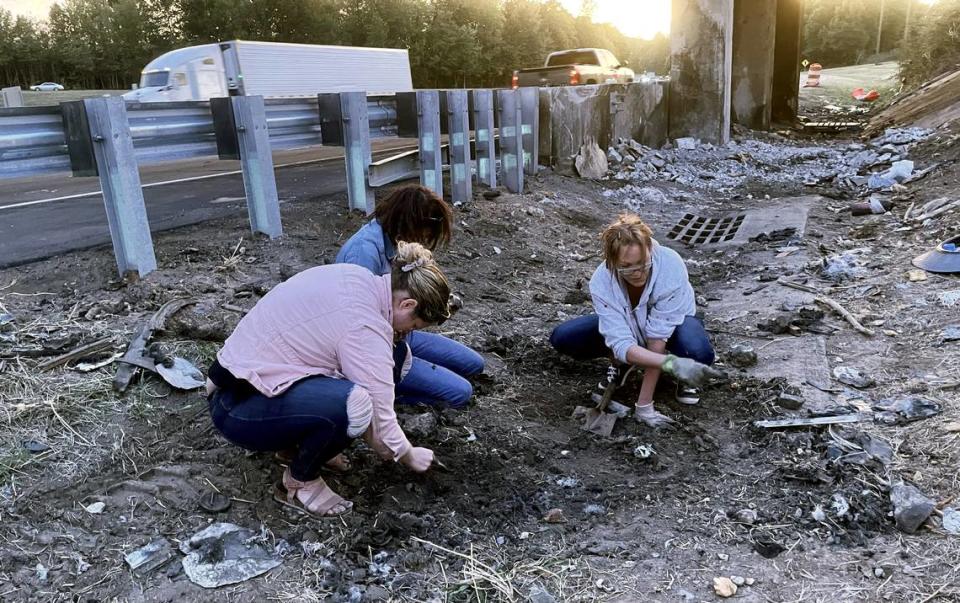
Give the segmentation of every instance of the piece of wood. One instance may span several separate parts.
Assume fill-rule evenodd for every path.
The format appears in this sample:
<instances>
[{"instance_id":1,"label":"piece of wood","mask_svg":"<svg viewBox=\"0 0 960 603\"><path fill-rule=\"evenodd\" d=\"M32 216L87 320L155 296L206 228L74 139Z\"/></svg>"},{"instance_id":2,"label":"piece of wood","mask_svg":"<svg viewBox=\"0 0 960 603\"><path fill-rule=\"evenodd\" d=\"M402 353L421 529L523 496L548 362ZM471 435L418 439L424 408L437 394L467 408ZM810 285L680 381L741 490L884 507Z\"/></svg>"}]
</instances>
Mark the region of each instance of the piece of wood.
<instances>
[{"instance_id":1,"label":"piece of wood","mask_svg":"<svg viewBox=\"0 0 960 603\"><path fill-rule=\"evenodd\" d=\"M822 292L818 289L799 283L794 282L780 277L777 281L778 284L791 288L806 292L818 295L822 295Z\"/></svg>"},{"instance_id":2,"label":"piece of wood","mask_svg":"<svg viewBox=\"0 0 960 603\"><path fill-rule=\"evenodd\" d=\"M815 299L816 302L829 307L839 314L856 330L862 334L869 337L875 336L875 332L863 326L853 315L834 300L823 295L818 295Z\"/></svg>"},{"instance_id":3,"label":"piece of wood","mask_svg":"<svg viewBox=\"0 0 960 603\"><path fill-rule=\"evenodd\" d=\"M59 356L47 360L41 363L37 366L37 370L42 371L47 371L64 365L72 361L77 360L98 353L106 351L113 347L113 342L110 337L100 339L88 344L83 345Z\"/></svg>"},{"instance_id":4,"label":"piece of wood","mask_svg":"<svg viewBox=\"0 0 960 603\"><path fill-rule=\"evenodd\" d=\"M754 421L754 425L758 427L767 428L798 427L809 426L828 425L859 422L868 418L868 414L860 413L823 417L761 420Z\"/></svg>"},{"instance_id":5,"label":"piece of wood","mask_svg":"<svg viewBox=\"0 0 960 603\"><path fill-rule=\"evenodd\" d=\"M197 300L189 299L177 299L166 302L147 321L142 324L131 341L123 357L118 360L119 365L113 381L113 386L115 390L122 393L126 390L139 368L155 371L155 362L150 358L145 356L146 346L155 331L161 330L167 319L185 306L197 303Z\"/></svg>"}]
</instances>

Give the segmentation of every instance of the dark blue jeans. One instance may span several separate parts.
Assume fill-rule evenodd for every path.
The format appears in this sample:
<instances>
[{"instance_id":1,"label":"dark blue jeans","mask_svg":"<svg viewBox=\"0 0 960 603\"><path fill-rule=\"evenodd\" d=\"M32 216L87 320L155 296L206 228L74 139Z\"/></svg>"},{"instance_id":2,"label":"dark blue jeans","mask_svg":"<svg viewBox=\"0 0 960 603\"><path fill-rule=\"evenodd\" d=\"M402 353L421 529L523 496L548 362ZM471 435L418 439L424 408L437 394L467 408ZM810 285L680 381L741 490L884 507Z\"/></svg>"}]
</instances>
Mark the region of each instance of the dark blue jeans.
<instances>
[{"instance_id":1,"label":"dark blue jeans","mask_svg":"<svg viewBox=\"0 0 960 603\"><path fill-rule=\"evenodd\" d=\"M484 360L481 355L468 347L442 335L420 331L414 331L407 335L406 340L410 347L413 357L411 369L396 388L396 402L402 405L424 404L432 406L448 406L454 408L462 408L466 406L473 394L472 384L465 378L482 372L484 368Z\"/></svg>"},{"instance_id":2,"label":"dark blue jeans","mask_svg":"<svg viewBox=\"0 0 960 603\"><path fill-rule=\"evenodd\" d=\"M578 360L586 360L610 356L611 352L607 347L599 330L599 318L595 313L566 321L555 328L550 337L550 343L557 351ZM689 358L708 365L714 364L715 354L702 322L698 317L687 316L682 324L677 327L667 342L666 350L675 356Z\"/></svg>"},{"instance_id":3,"label":"dark blue jeans","mask_svg":"<svg viewBox=\"0 0 960 603\"><path fill-rule=\"evenodd\" d=\"M211 379L220 387L208 399L211 417L216 428L232 443L248 450L257 451L277 451L297 447L298 451L290 467L292 476L297 480L309 481L317 478L323 465L346 448L352 439L347 436L348 422L346 401L354 385L351 381L320 376L302 379L276 397L266 397L242 379L222 384L216 377L216 371L211 367Z\"/></svg>"}]
</instances>

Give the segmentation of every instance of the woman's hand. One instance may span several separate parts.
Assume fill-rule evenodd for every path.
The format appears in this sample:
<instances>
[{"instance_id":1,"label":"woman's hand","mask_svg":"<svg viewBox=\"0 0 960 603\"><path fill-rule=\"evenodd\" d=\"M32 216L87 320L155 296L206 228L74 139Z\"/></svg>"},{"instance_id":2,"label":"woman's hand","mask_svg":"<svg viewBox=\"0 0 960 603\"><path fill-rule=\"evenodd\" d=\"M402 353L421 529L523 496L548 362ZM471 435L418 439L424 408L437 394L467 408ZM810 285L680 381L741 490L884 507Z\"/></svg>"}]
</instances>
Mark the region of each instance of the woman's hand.
<instances>
[{"instance_id":1,"label":"woman's hand","mask_svg":"<svg viewBox=\"0 0 960 603\"><path fill-rule=\"evenodd\" d=\"M432 465L434 461L434 454L431 449L419 447L412 447L399 461L413 471L420 473L427 471Z\"/></svg>"},{"instance_id":2,"label":"woman's hand","mask_svg":"<svg viewBox=\"0 0 960 603\"><path fill-rule=\"evenodd\" d=\"M722 380L725 376L723 372L706 365L697 362L691 359L668 355L660 368L666 373L685 383L695 387L701 387L706 385L712 381Z\"/></svg>"}]
</instances>

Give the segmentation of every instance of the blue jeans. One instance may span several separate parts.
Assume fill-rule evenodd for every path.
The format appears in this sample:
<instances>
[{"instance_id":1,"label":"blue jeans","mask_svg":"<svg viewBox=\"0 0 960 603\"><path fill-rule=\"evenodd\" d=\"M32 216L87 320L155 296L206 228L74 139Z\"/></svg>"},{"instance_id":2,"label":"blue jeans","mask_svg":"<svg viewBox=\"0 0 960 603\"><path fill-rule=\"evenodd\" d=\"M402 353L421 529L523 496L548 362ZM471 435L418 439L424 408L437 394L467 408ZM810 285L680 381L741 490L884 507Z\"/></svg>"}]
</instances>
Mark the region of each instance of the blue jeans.
<instances>
[{"instance_id":1,"label":"blue jeans","mask_svg":"<svg viewBox=\"0 0 960 603\"><path fill-rule=\"evenodd\" d=\"M484 360L482 356L468 347L442 335L420 331L412 331L406 338L413 356L411 369L396 388L396 403L405 405L424 404L432 406L448 406L454 408L462 408L466 406L473 394L472 384L465 378L482 372L484 368Z\"/></svg>"},{"instance_id":2,"label":"blue jeans","mask_svg":"<svg viewBox=\"0 0 960 603\"><path fill-rule=\"evenodd\" d=\"M255 451L276 451L297 447L297 453L290 467L293 479L308 481L318 478L323 465L346 448L351 440L347 434L349 422L346 407L346 401L354 385L351 381L320 376L306 378L297 382L280 395L270 398L251 387L247 382L238 380L221 387L212 368L211 379L220 386L208 399L209 409L214 426L231 442L245 449Z\"/></svg>"},{"instance_id":3,"label":"blue jeans","mask_svg":"<svg viewBox=\"0 0 960 603\"><path fill-rule=\"evenodd\" d=\"M599 316L592 314L572 319L557 326L551 334L550 343L559 352L579 360L586 360L610 356L611 352L607 347L599 329ZM706 365L714 364L715 354L701 320L694 316L687 316L682 324L676 327L665 348L675 356L689 358Z\"/></svg>"}]
</instances>

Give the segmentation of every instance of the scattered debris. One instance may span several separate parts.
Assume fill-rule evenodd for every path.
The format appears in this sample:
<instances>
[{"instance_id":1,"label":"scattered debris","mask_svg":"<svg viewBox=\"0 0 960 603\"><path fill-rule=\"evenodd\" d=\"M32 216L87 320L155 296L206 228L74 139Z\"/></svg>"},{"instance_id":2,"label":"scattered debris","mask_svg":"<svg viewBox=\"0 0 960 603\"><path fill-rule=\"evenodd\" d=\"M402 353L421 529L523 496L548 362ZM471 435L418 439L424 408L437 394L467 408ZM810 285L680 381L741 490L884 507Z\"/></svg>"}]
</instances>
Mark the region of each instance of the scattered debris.
<instances>
[{"instance_id":1,"label":"scattered debris","mask_svg":"<svg viewBox=\"0 0 960 603\"><path fill-rule=\"evenodd\" d=\"M589 515L602 515L606 513L606 509L602 505L596 504L586 504L583 510L584 514Z\"/></svg>"},{"instance_id":2,"label":"scattered debris","mask_svg":"<svg viewBox=\"0 0 960 603\"><path fill-rule=\"evenodd\" d=\"M803 397L785 392L781 392L777 399L777 404L782 408L795 411L801 409L804 403Z\"/></svg>"},{"instance_id":3,"label":"scattered debris","mask_svg":"<svg viewBox=\"0 0 960 603\"><path fill-rule=\"evenodd\" d=\"M903 221L923 222L939 216L960 207L960 199L956 200L952 200L947 197L943 197L932 200L926 203L915 211L914 205L910 206L904 215Z\"/></svg>"},{"instance_id":4,"label":"scattered debris","mask_svg":"<svg viewBox=\"0 0 960 603\"><path fill-rule=\"evenodd\" d=\"M838 282L860 278L866 274L865 264L866 264L865 256L871 253L871 249L866 247L862 247L843 251L842 253L831 255L824 259L823 275L828 279Z\"/></svg>"},{"instance_id":5,"label":"scattered debris","mask_svg":"<svg viewBox=\"0 0 960 603\"><path fill-rule=\"evenodd\" d=\"M528 596L529 603L556 603L556 598L542 586L536 583L530 590Z\"/></svg>"},{"instance_id":6,"label":"scattered debris","mask_svg":"<svg viewBox=\"0 0 960 603\"><path fill-rule=\"evenodd\" d=\"M223 512L229 509L232 502L230 498L216 491L207 491L198 498L198 505L201 510L211 513L216 513Z\"/></svg>"},{"instance_id":7,"label":"scattered debris","mask_svg":"<svg viewBox=\"0 0 960 603\"><path fill-rule=\"evenodd\" d=\"M960 325L951 325L944 328L941 334L940 344L953 342L960 341Z\"/></svg>"},{"instance_id":8,"label":"scattered debris","mask_svg":"<svg viewBox=\"0 0 960 603\"><path fill-rule=\"evenodd\" d=\"M115 390L122 393L126 390L136 373L137 367L156 372L156 362L146 354L147 345L154 332L162 329L167 319L184 307L197 303L194 299L179 299L166 302L156 311L150 319L141 325L128 347L126 352L120 361L120 365L114 378L113 385Z\"/></svg>"},{"instance_id":9,"label":"scattered debris","mask_svg":"<svg viewBox=\"0 0 960 603\"><path fill-rule=\"evenodd\" d=\"M174 357L170 363L173 365L169 367L165 364L161 363L156 364L156 371L166 382L177 389L186 390L192 390L205 386L205 377L194 365L184 358Z\"/></svg>"},{"instance_id":10,"label":"scattered debris","mask_svg":"<svg viewBox=\"0 0 960 603\"><path fill-rule=\"evenodd\" d=\"M924 495L916 487L902 483L898 483L891 488L891 499L894 509L894 516L897 528L906 533L914 533L928 518L935 508L935 502Z\"/></svg>"},{"instance_id":11,"label":"scattered debris","mask_svg":"<svg viewBox=\"0 0 960 603\"><path fill-rule=\"evenodd\" d=\"M953 307L960 303L960 289L943 292L938 296L938 303L945 307Z\"/></svg>"},{"instance_id":12,"label":"scattered debris","mask_svg":"<svg viewBox=\"0 0 960 603\"><path fill-rule=\"evenodd\" d=\"M675 140L676 147L681 150L694 150L699 146L699 142L695 138L691 137L683 137Z\"/></svg>"},{"instance_id":13,"label":"scattered debris","mask_svg":"<svg viewBox=\"0 0 960 603\"><path fill-rule=\"evenodd\" d=\"M163 565L173 558L175 554L168 540L164 538L159 538L142 547L124 556L125 561L134 573L141 576L145 576Z\"/></svg>"},{"instance_id":14,"label":"scattered debris","mask_svg":"<svg viewBox=\"0 0 960 603\"><path fill-rule=\"evenodd\" d=\"M608 168L608 162L606 156L594 140L588 138L584 140L574 161L575 168L578 175L583 178L599 180L605 176Z\"/></svg>"},{"instance_id":15,"label":"scattered debris","mask_svg":"<svg viewBox=\"0 0 960 603\"><path fill-rule=\"evenodd\" d=\"M713 585L715 593L722 598L728 598L733 596L737 593L738 587L730 578L724 577L717 577L713 579Z\"/></svg>"},{"instance_id":16,"label":"scattered debris","mask_svg":"<svg viewBox=\"0 0 960 603\"><path fill-rule=\"evenodd\" d=\"M880 95L877 90L873 89L866 91L861 87L859 87L854 89L851 93L852 98L858 101L865 102L872 102L879 99Z\"/></svg>"},{"instance_id":17,"label":"scattered debris","mask_svg":"<svg viewBox=\"0 0 960 603\"><path fill-rule=\"evenodd\" d=\"M98 514L102 513L106 506L105 502L99 501L91 504L84 507L85 511L91 514Z\"/></svg>"},{"instance_id":18,"label":"scattered debris","mask_svg":"<svg viewBox=\"0 0 960 603\"><path fill-rule=\"evenodd\" d=\"M100 339L88 344L83 345L57 357L49 359L39 364L36 368L40 371L45 371L60 367L70 362L103 353L113 347L113 342L110 337Z\"/></svg>"},{"instance_id":19,"label":"scattered debris","mask_svg":"<svg viewBox=\"0 0 960 603\"><path fill-rule=\"evenodd\" d=\"M908 270L908 278L909 282L922 282L928 280L926 273L922 270Z\"/></svg>"},{"instance_id":20,"label":"scattered debris","mask_svg":"<svg viewBox=\"0 0 960 603\"><path fill-rule=\"evenodd\" d=\"M801 427L819 425L828 425L846 423L856 423L864 420L866 416L860 413L849 413L851 414L805 418L781 419L759 420L753 423L756 427L769 428L796 427Z\"/></svg>"},{"instance_id":21,"label":"scattered debris","mask_svg":"<svg viewBox=\"0 0 960 603\"><path fill-rule=\"evenodd\" d=\"M725 361L732 366L739 368L745 368L753 366L757 363L757 355L753 347L745 344L732 344L724 356Z\"/></svg>"},{"instance_id":22,"label":"scattered debris","mask_svg":"<svg viewBox=\"0 0 960 603\"><path fill-rule=\"evenodd\" d=\"M916 397L904 397L879 400L872 406L876 412L874 417L876 421L887 424L901 425L935 416L942 411L941 405L935 402Z\"/></svg>"},{"instance_id":23,"label":"scattered debris","mask_svg":"<svg viewBox=\"0 0 960 603\"><path fill-rule=\"evenodd\" d=\"M230 523L216 523L207 527L181 543L180 549L186 556L183 560L183 570L192 582L206 588L214 588L225 585L239 583L262 574L280 565L282 560L277 552L268 549L255 532Z\"/></svg>"},{"instance_id":24,"label":"scattered debris","mask_svg":"<svg viewBox=\"0 0 960 603\"><path fill-rule=\"evenodd\" d=\"M948 507L943 510L942 523L943 529L952 535L960 536L960 510Z\"/></svg>"},{"instance_id":25,"label":"scattered debris","mask_svg":"<svg viewBox=\"0 0 960 603\"><path fill-rule=\"evenodd\" d=\"M850 464L864 465L873 458L884 465L889 464L893 458L893 448L888 442L878 437L856 429L845 429L841 428L835 431L831 429L830 434L832 441L827 448L826 455L829 460Z\"/></svg>"},{"instance_id":26,"label":"scattered debris","mask_svg":"<svg viewBox=\"0 0 960 603\"><path fill-rule=\"evenodd\" d=\"M833 377L841 383L860 389L868 388L875 385L876 381L870 376L853 367L843 366L838 366L833 369Z\"/></svg>"},{"instance_id":27,"label":"scattered debris","mask_svg":"<svg viewBox=\"0 0 960 603\"><path fill-rule=\"evenodd\" d=\"M23 448L32 454L37 454L51 450L50 446L43 442L35 440L24 440L22 443Z\"/></svg>"},{"instance_id":28,"label":"scattered debris","mask_svg":"<svg viewBox=\"0 0 960 603\"><path fill-rule=\"evenodd\" d=\"M543 520L547 523L566 523L567 520L562 509L558 508L552 508L545 513Z\"/></svg>"}]
</instances>

